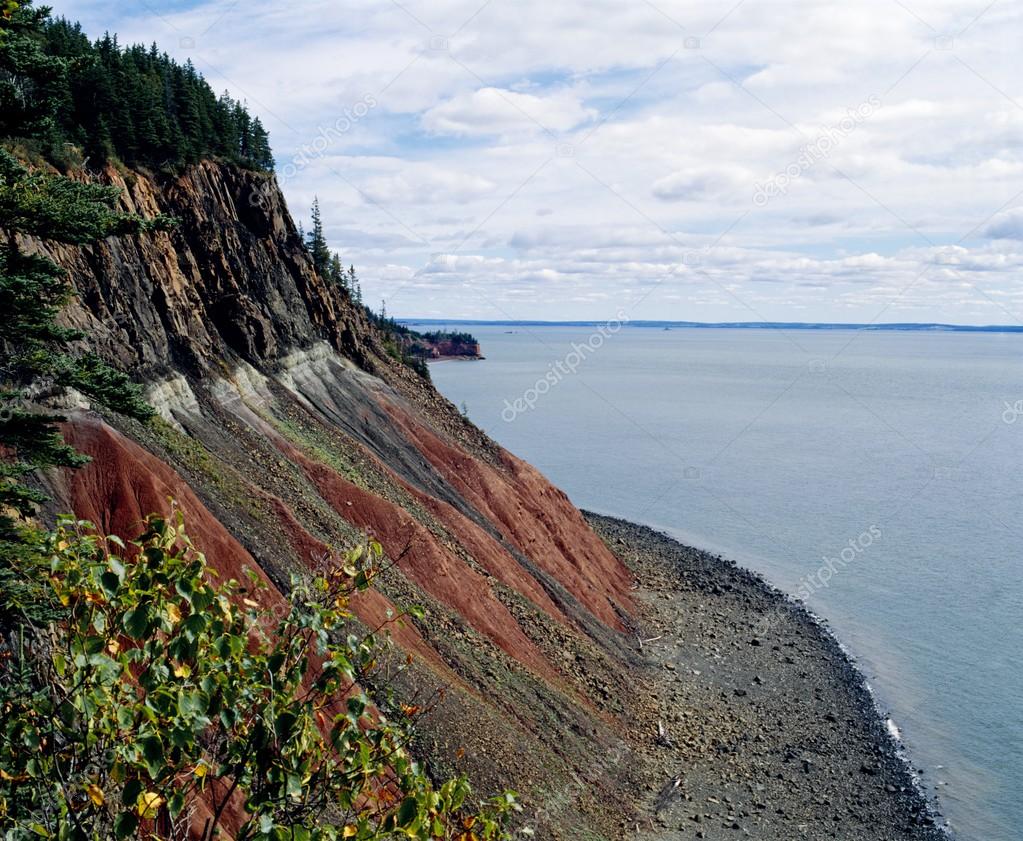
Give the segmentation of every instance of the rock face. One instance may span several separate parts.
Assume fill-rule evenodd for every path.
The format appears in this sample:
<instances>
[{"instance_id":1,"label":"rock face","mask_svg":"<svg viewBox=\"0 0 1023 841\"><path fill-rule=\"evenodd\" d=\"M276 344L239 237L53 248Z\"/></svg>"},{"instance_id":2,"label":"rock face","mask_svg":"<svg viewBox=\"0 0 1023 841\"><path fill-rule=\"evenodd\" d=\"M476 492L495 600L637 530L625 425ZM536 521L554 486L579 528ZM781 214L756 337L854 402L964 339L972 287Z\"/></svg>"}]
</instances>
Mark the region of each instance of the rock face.
<instances>
[{"instance_id":1,"label":"rock face","mask_svg":"<svg viewBox=\"0 0 1023 841\"><path fill-rule=\"evenodd\" d=\"M594 762L622 727L618 663L628 659L632 575L593 533L567 498L533 469L491 442L415 372L390 358L378 336L344 293L316 275L272 177L206 161L173 178L105 171L101 179L121 187L126 209L178 217L176 231L108 241L85 249L39 246L68 268L79 295L66 320L85 331L91 347L144 384L161 418L147 426L82 407L68 421L67 436L94 461L73 474L48 477L57 510L73 509L108 532L132 538L145 513L177 504L213 566L234 577L246 566L257 567L274 585L267 598L279 598L292 574L369 531L400 564L357 609L366 623L382 623L395 602L425 605L428 618L394 634L398 646L417 656L417 666L408 676L410 692L448 687L444 701L423 732L420 748L441 774L467 769L482 790L516 786L525 799L528 822L540 837L563 837L547 824L574 827L562 836L620 824L628 808L615 798L576 790L577 769ZM543 817L552 797L558 798L557 820ZM459 767L460 747L474 760Z\"/></svg>"}]
</instances>

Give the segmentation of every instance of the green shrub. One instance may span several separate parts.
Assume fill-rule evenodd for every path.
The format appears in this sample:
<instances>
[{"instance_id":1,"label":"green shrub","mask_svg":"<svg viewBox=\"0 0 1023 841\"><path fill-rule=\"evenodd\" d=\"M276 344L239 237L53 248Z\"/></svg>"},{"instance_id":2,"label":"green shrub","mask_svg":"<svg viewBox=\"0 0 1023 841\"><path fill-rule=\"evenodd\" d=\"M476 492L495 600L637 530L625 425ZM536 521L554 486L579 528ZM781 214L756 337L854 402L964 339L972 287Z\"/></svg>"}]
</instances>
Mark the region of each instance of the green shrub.
<instances>
[{"instance_id":1,"label":"green shrub","mask_svg":"<svg viewBox=\"0 0 1023 841\"><path fill-rule=\"evenodd\" d=\"M382 549L371 542L339 559L336 568L309 580L296 580L284 607L274 615L254 573L247 588L232 580L215 586L203 555L192 546L180 523L151 515L144 534L128 548L119 539L98 537L90 524L67 519L43 539L45 597L55 618L41 626L26 622L3 641L0 662L0 835L11 841L35 839L215 838L224 829L224 815L242 805L241 826L228 826L237 841L332 841L336 839L456 839L460 841L508 838L502 825L515 805L510 793L473 809L465 778L434 785L406 748L416 710L407 706L403 722L389 721L359 687L380 656L375 635L352 634L351 597L369 586L381 565Z\"/></svg>"}]
</instances>

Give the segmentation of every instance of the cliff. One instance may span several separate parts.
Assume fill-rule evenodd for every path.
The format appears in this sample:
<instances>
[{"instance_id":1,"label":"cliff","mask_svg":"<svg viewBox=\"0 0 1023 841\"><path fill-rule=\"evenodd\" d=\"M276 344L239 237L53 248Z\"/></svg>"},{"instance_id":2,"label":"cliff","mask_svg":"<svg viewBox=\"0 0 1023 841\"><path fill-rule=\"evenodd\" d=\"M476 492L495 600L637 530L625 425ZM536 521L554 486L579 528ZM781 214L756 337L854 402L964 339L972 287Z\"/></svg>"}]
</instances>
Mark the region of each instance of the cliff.
<instances>
[{"instance_id":1,"label":"cliff","mask_svg":"<svg viewBox=\"0 0 1023 841\"><path fill-rule=\"evenodd\" d=\"M95 350L144 384L160 419L144 425L79 404L70 413L66 433L94 461L82 470L46 477L56 510L72 509L108 532L133 538L145 512L181 506L196 541L223 575L239 577L244 566L257 567L283 592L292 572L314 564L333 546L346 546L359 532L371 532L399 563L357 608L366 624L381 624L395 603L424 605L427 617L395 633L394 644L417 659L405 690L414 694L445 688L442 704L426 724L419 749L440 774L467 769L479 789L518 788L538 837L576 837L579 828L612 838L629 812L621 793L631 788L628 768L618 768L580 788L578 772L600 760L630 725L625 716L629 687L619 668L630 656L633 575L591 530L564 494L469 423L419 375L390 356L381 337L341 290L317 277L273 177L207 161L173 177L105 170L98 178L121 187L126 210L178 217L175 231L116 239L85 249L39 245L69 270L79 296L65 315ZM564 835L547 827L552 823L576 828Z\"/></svg>"},{"instance_id":2,"label":"cliff","mask_svg":"<svg viewBox=\"0 0 1023 841\"><path fill-rule=\"evenodd\" d=\"M359 620L372 628L387 622L397 604L425 606L425 617L393 630L391 658L414 663L397 688L405 699L441 698L413 747L439 778L466 771L480 793L515 787L525 806L517 827L540 839L603 841L736 837L938 841L943 835L860 675L831 636L801 607L734 565L641 528L591 515L599 538L560 490L481 433L394 352L393 335L379 332L342 289L324 283L314 272L272 177L208 161L173 177L107 170L96 177L121 186L126 209L178 217L175 231L107 241L83 250L36 243L67 267L79 294L66 319L86 333L89 345L144 383L160 419L145 425L77 403L69 409L66 437L94 460L83 469L44 476L56 510L73 510L107 532L131 539L147 513L176 505L186 513L189 532L222 578L239 578L254 567L270 586L258 596L267 610L279 604L294 574L369 531L399 563L354 604Z\"/></svg>"}]
</instances>

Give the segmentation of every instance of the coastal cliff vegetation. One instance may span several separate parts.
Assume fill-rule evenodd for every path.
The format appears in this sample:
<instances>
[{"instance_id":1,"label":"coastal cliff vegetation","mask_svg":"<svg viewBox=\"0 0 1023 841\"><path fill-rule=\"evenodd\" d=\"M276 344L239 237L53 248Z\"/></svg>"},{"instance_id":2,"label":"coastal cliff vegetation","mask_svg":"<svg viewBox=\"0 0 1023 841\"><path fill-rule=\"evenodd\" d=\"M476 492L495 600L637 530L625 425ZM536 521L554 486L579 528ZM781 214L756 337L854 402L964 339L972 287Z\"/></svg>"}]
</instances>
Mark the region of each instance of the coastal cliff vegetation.
<instances>
[{"instance_id":1,"label":"coastal cliff vegetation","mask_svg":"<svg viewBox=\"0 0 1023 841\"><path fill-rule=\"evenodd\" d=\"M127 165L173 168L214 156L262 171L272 170L274 164L267 133L258 117L251 117L245 106L225 93L218 97L192 64L179 65L155 45L122 47L115 36L108 33L94 42L88 38L77 23L51 17L47 8L22 3L17 10L11 5L4 23L9 35L2 49L5 72L0 78L0 137L18 139L48 160L65 164L90 159L100 164L114 158Z\"/></svg>"},{"instance_id":2,"label":"coastal cliff vegetation","mask_svg":"<svg viewBox=\"0 0 1023 841\"><path fill-rule=\"evenodd\" d=\"M90 460L64 439L65 414L57 407L84 398L143 425L155 415L136 384L85 348L85 333L61 325L58 316L74 295L65 270L26 244L37 241L82 246L113 236L169 230L173 220L119 212L119 190L66 177L0 150L0 502L0 835L7 839L221 838L227 826L235 839L492 839L505 837L502 826L515 801L510 793L481 804L473 799L464 776L436 782L408 750L416 721L431 705L402 703L389 689L391 663L379 637L402 616L394 615L365 633L354 622L350 603L387 565L380 544L366 540L350 552L325 557L318 571L291 579L283 609L267 610L262 594L271 583L255 569L244 586L232 578L221 583L188 538L182 520L152 515L135 543L102 535L90 524L70 517L48 531L35 516L46 496L32 479L41 469L80 469ZM248 142L265 136L236 104L210 98L202 80L153 51L119 50L112 38L91 46L74 25L49 20L46 9L6 1L0 10L0 94L3 136L52 150L63 141L127 160L175 164L213 153L267 169L270 152ZM177 94L161 101L153 91L176 89L198 94L199 125L193 132ZM84 124L79 106L91 97L101 104ZM110 104L124 94L124 114Z\"/></svg>"}]
</instances>

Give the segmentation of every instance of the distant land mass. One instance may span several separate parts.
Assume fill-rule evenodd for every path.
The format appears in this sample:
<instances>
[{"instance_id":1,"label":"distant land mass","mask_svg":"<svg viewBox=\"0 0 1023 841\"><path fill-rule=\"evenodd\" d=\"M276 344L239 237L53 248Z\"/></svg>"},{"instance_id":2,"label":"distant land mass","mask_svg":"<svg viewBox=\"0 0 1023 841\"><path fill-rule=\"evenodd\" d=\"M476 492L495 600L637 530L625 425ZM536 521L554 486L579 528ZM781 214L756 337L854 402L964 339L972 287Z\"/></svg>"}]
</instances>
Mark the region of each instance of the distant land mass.
<instances>
[{"instance_id":1,"label":"distant land mass","mask_svg":"<svg viewBox=\"0 0 1023 841\"><path fill-rule=\"evenodd\" d=\"M638 328L669 329L680 328L729 329L826 330L943 332L994 333L1023 333L1023 325L966 325L931 323L891 323L875 324L796 322L727 322L657 321L638 320L625 322L623 326ZM597 327L609 323L603 320L575 321L445 319L427 318L400 318L398 323L408 326L465 325L484 326L535 327Z\"/></svg>"}]
</instances>

